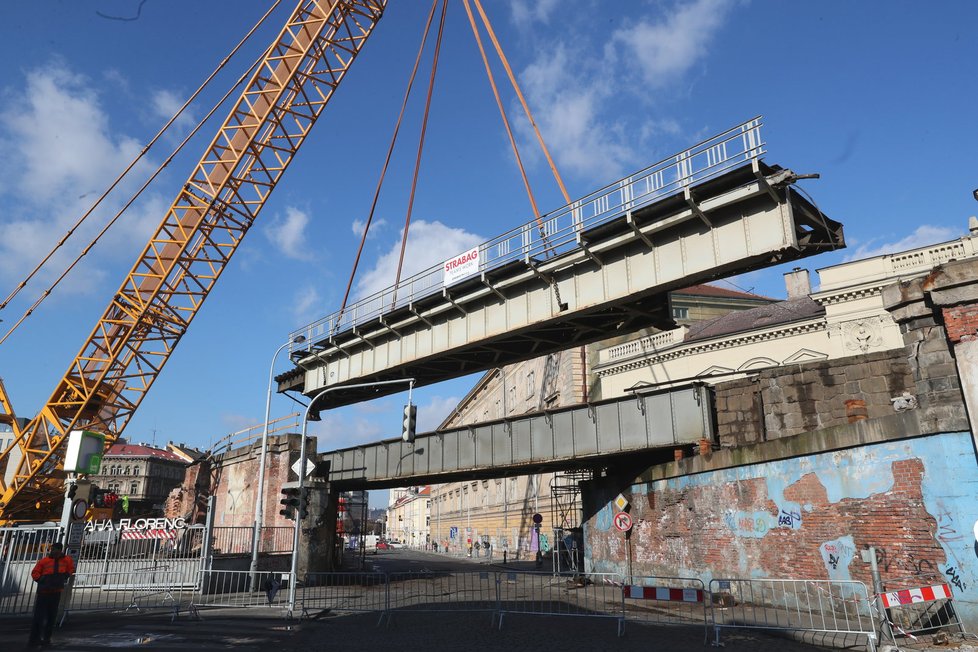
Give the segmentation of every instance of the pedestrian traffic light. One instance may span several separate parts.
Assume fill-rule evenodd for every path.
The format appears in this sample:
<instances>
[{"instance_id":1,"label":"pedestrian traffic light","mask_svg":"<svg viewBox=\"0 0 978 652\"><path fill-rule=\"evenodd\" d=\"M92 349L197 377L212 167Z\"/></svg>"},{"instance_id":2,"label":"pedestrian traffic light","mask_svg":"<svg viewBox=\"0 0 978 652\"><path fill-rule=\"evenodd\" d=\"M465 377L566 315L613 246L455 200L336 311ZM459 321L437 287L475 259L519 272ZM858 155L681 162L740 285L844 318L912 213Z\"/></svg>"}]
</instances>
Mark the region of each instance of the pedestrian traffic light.
<instances>
[{"instance_id":1,"label":"pedestrian traffic light","mask_svg":"<svg viewBox=\"0 0 978 652\"><path fill-rule=\"evenodd\" d=\"M416 430L416 426L417 406L410 403L404 406L402 429L402 440L405 442L412 442L415 440Z\"/></svg>"},{"instance_id":2,"label":"pedestrian traffic light","mask_svg":"<svg viewBox=\"0 0 978 652\"><path fill-rule=\"evenodd\" d=\"M308 515L309 511L310 489L309 487L302 487L300 491L298 510L298 516L299 520L304 520Z\"/></svg>"},{"instance_id":3,"label":"pedestrian traffic light","mask_svg":"<svg viewBox=\"0 0 978 652\"><path fill-rule=\"evenodd\" d=\"M283 516L291 520L295 520L296 514L296 509L300 506L299 488L281 488L282 498L279 503L284 507L278 512Z\"/></svg>"}]
</instances>

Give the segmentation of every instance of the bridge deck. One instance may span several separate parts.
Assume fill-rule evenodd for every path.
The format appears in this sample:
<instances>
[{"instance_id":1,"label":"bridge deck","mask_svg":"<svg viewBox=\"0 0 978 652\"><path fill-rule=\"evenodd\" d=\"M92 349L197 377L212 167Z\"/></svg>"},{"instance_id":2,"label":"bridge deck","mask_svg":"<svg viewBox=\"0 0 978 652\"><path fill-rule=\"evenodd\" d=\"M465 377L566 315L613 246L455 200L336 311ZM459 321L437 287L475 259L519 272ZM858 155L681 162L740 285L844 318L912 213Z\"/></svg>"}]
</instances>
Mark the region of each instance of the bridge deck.
<instances>
[{"instance_id":1,"label":"bridge deck","mask_svg":"<svg viewBox=\"0 0 978 652\"><path fill-rule=\"evenodd\" d=\"M402 387L340 388L351 385L406 377L425 385L648 327L672 327L667 292L687 286L844 246L841 225L829 219L790 186L796 178L789 171L762 163L758 158L763 151L756 120L670 159L669 166L652 166L545 218L542 232L532 222L480 247L476 274L452 281L440 270L407 280L407 286L383 293L298 331L306 340L292 352L297 368L278 377L280 391L295 390L313 396L326 388L335 389L316 404L323 409L361 401Z\"/></svg>"}]
</instances>

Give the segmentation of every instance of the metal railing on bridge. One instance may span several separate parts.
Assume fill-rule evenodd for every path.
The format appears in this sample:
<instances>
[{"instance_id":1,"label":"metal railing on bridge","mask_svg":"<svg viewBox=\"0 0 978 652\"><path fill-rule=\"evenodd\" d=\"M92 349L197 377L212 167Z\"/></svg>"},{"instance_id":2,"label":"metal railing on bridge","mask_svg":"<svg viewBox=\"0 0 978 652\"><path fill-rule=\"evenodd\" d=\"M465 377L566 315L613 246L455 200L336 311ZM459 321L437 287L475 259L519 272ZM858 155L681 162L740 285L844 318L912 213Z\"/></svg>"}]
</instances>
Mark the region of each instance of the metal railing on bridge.
<instances>
[{"instance_id":1,"label":"metal railing on bridge","mask_svg":"<svg viewBox=\"0 0 978 652\"><path fill-rule=\"evenodd\" d=\"M766 151L760 132L762 124L760 115L701 142L690 148L610 184L552 212L524 224L480 245L478 274L518 261L549 257L579 248L578 234L640 208L681 192L690 187L718 176L740 165L760 158ZM447 285L443 265L439 264L412 276L391 287L359 300L290 334L290 353L312 351L316 342L374 319L395 308L405 306Z\"/></svg>"}]
</instances>

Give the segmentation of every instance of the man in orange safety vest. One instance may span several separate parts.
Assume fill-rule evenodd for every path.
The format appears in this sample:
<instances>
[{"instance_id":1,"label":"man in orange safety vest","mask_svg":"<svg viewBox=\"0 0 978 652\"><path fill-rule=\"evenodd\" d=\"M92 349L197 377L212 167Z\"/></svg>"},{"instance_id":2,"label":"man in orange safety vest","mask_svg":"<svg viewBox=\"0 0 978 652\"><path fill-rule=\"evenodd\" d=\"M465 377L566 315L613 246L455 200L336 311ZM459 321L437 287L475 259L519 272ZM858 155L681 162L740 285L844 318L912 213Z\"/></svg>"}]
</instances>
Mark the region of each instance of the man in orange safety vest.
<instances>
[{"instance_id":1,"label":"man in orange safety vest","mask_svg":"<svg viewBox=\"0 0 978 652\"><path fill-rule=\"evenodd\" d=\"M31 572L31 576L38 585L30 637L28 645L34 647L49 645L63 590L68 580L74 573L74 561L63 554L62 543L56 542L51 545L49 554L38 561Z\"/></svg>"}]
</instances>

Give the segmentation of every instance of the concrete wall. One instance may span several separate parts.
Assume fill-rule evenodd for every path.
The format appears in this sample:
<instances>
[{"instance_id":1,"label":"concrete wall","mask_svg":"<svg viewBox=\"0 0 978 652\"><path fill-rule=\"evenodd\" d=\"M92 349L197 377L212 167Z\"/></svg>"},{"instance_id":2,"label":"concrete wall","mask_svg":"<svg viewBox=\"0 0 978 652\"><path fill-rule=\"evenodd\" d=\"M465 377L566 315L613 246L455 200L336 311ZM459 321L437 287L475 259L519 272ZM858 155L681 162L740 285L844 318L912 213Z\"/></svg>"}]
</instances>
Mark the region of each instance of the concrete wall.
<instances>
[{"instance_id":1,"label":"concrete wall","mask_svg":"<svg viewBox=\"0 0 978 652\"><path fill-rule=\"evenodd\" d=\"M631 546L632 575L685 576L706 580L723 577L854 579L871 586L869 564L861 562L859 552L869 546L876 547L884 582L907 576L938 575L951 586L959 613L970 627L978 626L978 549L972 529L978 517L978 475L970 431L883 442L802 457L729 468L632 485L628 490L634 526L629 542L611 525L614 509L606 496L590 495L588 503L600 507L585 524L586 564L595 572L627 572L626 544Z\"/></svg>"}]
</instances>

